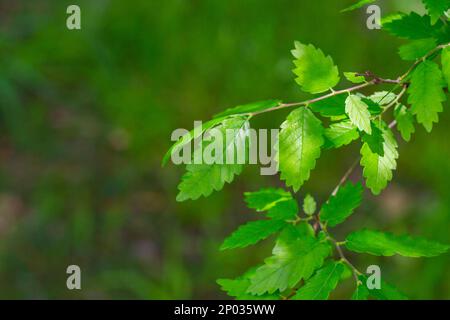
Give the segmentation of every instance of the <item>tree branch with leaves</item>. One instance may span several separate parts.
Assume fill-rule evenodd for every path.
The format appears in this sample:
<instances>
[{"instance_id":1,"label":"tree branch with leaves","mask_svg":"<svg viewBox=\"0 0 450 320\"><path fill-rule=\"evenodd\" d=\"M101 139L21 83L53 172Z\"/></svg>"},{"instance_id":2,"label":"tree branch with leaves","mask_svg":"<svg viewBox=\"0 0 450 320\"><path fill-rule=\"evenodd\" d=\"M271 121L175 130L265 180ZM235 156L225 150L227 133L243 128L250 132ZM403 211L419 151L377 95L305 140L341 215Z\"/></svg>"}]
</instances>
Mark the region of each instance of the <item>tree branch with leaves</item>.
<instances>
[{"instance_id":1,"label":"tree branch with leaves","mask_svg":"<svg viewBox=\"0 0 450 320\"><path fill-rule=\"evenodd\" d=\"M274 100L260 102L234 107L219 114L205 124L200 132L191 131L180 139L165 155L163 165L167 162L170 156L211 128L216 128L224 132L228 129L238 129L231 142L244 148L236 151L247 153L248 143L235 143L241 140L249 140L248 131L252 117L288 108L294 108L282 124L275 148L281 180L296 193L308 179L322 151L344 147L357 140L361 141L360 155L331 192L329 199L319 209L312 195L306 195L301 209L290 192L282 189L267 188L243 194L248 207L265 214L265 218L242 225L223 242L221 250L244 248L277 234L276 242L271 255L261 265L251 269L237 279L221 279L217 282L229 295L238 299L327 299L342 279L353 275L356 289L351 299L402 299L407 298L391 285L382 282L381 289L369 289L366 285L367 277L351 263L344 252L363 253L378 256L433 257L447 252L450 246L422 238L363 228L348 234L343 242L336 240L330 230L348 219L360 205L363 199L364 186L375 195L380 194L392 179L399 155L396 137L392 129L396 128L407 143L415 131L416 122L430 132L439 119L450 83L450 31L446 14L450 7L450 0L423 0L429 14L422 16L416 13L391 15L383 19L383 29L393 35L409 41L399 49L400 58L413 63L407 71L395 79L385 79L370 72L345 72L344 77L354 85L346 89L333 90L340 81L340 73L332 58L313 45L296 42L293 51L295 80L304 92L315 95L306 101L290 103ZM198 164L194 162L188 165L179 187L178 201L194 200L220 190L240 174L245 164ZM382 84L392 85L391 91L378 91L369 96L362 94L361 90ZM353 183L347 180L359 164L362 168L364 181ZM353 10L375 1L363 0L345 10ZM385 120L390 111L394 120L388 124ZM324 117L329 125L324 127ZM231 146L227 144L222 152ZM200 142L207 146L210 142Z\"/></svg>"}]
</instances>

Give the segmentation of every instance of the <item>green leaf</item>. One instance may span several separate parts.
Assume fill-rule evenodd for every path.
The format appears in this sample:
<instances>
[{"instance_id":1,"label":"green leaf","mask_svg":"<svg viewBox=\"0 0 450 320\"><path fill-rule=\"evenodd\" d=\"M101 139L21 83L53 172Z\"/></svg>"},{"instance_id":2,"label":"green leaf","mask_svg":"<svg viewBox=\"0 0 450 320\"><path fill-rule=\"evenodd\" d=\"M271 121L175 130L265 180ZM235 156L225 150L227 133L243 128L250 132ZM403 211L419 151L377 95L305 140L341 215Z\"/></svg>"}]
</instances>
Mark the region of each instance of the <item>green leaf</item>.
<instances>
[{"instance_id":1,"label":"green leaf","mask_svg":"<svg viewBox=\"0 0 450 320\"><path fill-rule=\"evenodd\" d=\"M283 220L290 220L295 218L299 211L297 202L293 199L287 199L289 200L282 201L277 203L274 207L270 208L267 214L267 217L274 219Z\"/></svg>"},{"instance_id":2,"label":"green leaf","mask_svg":"<svg viewBox=\"0 0 450 320\"><path fill-rule=\"evenodd\" d=\"M383 146L384 156L381 156L373 152L367 143L364 143L361 149L361 153L362 157L360 162L363 167L363 175L366 179L366 186L371 189L373 194L377 195L386 187L388 182L392 180L392 171L396 169L396 159L398 158L397 143L390 129L385 126L382 128L384 141Z\"/></svg>"},{"instance_id":3,"label":"green leaf","mask_svg":"<svg viewBox=\"0 0 450 320\"><path fill-rule=\"evenodd\" d=\"M347 80L353 83L357 84L361 83L366 82L365 77L363 76L361 76L354 72L344 72L344 75Z\"/></svg>"},{"instance_id":4,"label":"green leaf","mask_svg":"<svg viewBox=\"0 0 450 320\"><path fill-rule=\"evenodd\" d=\"M450 42L450 28L448 28L448 22L450 22L450 20L448 17L447 20L447 24L442 24L443 26L436 32L435 37L437 39L437 43L440 44L445 44Z\"/></svg>"},{"instance_id":5,"label":"green leaf","mask_svg":"<svg viewBox=\"0 0 450 320\"><path fill-rule=\"evenodd\" d=\"M281 220L260 220L258 221L253 221L241 226L230 236L224 241L220 249L221 250L231 249L238 248L243 248L255 244L260 241L265 239L271 235L277 232L287 224Z\"/></svg>"},{"instance_id":6,"label":"green leaf","mask_svg":"<svg viewBox=\"0 0 450 320\"><path fill-rule=\"evenodd\" d=\"M324 133L325 139L325 143L324 148L330 149L333 148L338 148L342 146L350 144L353 141L359 138L359 134L356 126L351 123L351 122L346 120L341 122L331 124L329 128L326 128Z\"/></svg>"},{"instance_id":7,"label":"green leaf","mask_svg":"<svg viewBox=\"0 0 450 320\"><path fill-rule=\"evenodd\" d=\"M317 206L315 199L309 194L307 194L304 199L303 206L303 211L308 215L312 215L315 213Z\"/></svg>"},{"instance_id":8,"label":"green leaf","mask_svg":"<svg viewBox=\"0 0 450 320\"><path fill-rule=\"evenodd\" d=\"M429 14L430 15L432 24L435 24L441 16L443 16L446 11L450 8L450 0L422 0L422 1L427 9Z\"/></svg>"},{"instance_id":9,"label":"green leaf","mask_svg":"<svg viewBox=\"0 0 450 320\"><path fill-rule=\"evenodd\" d=\"M251 283L249 278L255 274L256 268L253 268L248 271L242 276L235 279L220 279L216 281L221 287L222 290L226 292L229 296L234 297L238 300L279 300L280 296L277 294L268 295L270 294L256 296L251 294L247 293L247 291Z\"/></svg>"},{"instance_id":10,"label":"green leaf","mask_svg":"<svg viewBox=\"0 0 450 320\"><path fill-rule=\"evenodd\" d=\"M397 236L391 233L377 231L373 230L363 229L352 233L347 236L345 245L349 250L360 253L367 253L378 256L391 256L398 254L407 257L433 257L445 253L450 247L447 245L441 244L437 242L427 240L423 238L406 235Z\"/></svg>"},{"instance_id":11,"label":"green leaf","mask_svg":"<svg viewBox=\"0 0 450 320\"><path fill-rule=\"evenodd\" d=\"M346 220L361 203L362 199L363 188L360 182L354 185L350 182L349 182L339 189L336 195L331 196L327 202L322 206L320 213L320 220L327 223L328 226L333 227L341 223Z\"/></svg>"},{"instance_id":12,"label":"green leaf","mask_svg":"<svg viewBox=\"0 0 450 320\"><path fill-rule=\"evenodd\" d=\"M332 262L316 272L308 281L306 281L305 285L298 290L296 294L291 298L294 300L327 300L330 294L336 287L338 283L341 279L342 274L344 271L344 265L340 262Z\"/></svg>"},{"instance_id":13,"label":"green leaf","mask_svg":"<svg viewBox=\"0 0 450 320\"><path fill-rule=\"evenodd\" d=\"M265 188L260 190L256 192L245 192L244 195L248 208L254 209L258 211L266 211L270 209L280 202L292 199L291 193L282 189L269 188Z\"/></svg>"},{"instance_id":14,"label":"green leaf","mask_svg":"<svg viewBox=\"0 0 450 320\"><path fill-rule=\"evenodd\" d=\"M382 157L384 156L384 142L383 133L382 131L376 123L372 122L371 125L372 130L372 134L368 135L370 134L364 133L362 136L362 141L367 144L372 152L377 154Z\"/></svg>"},{"instance_id":15,"label":"green leaf","mask_svg":"<svg viewBox=\"0 0 450 320\"><path fill-rule=\"evenodd\" d=\"M296 81L301 87L303 91L314 94L326 91L335 86L340 81L338 69L334 64L332 58L329 56L325 56L323 52L319 49L317 49L312 45L305 45L297 41L295 43L295 49L291 51L295 58L294 63L296 67L293 71L296 76L297 76Z\"/></svg>"},{"instance_id":16,"label":"green leaf","mask_svg":"<svg viewBox=\"0 0 450 320\"><path fill-rule=\"evenodd\" d=\"M228 109L214 116L217 117L224 117L232 115L243 114L248 114L262 111L270 109L278 106L283 102L280 100L268 100L264 101L256 102L252 103L238 106L231 108Z\"/></svg>"},{"instance_id":17,"label":"green leaf","mask_svg":"<svg viewBox=\"0 0 450 320\"><path fill-rule=\"evenodd\" d=\"M447 87L450 88L450 47L445 47L447 48L443 49L441 56L442 68L443 75L446 80L447 84Z\"/></svg>"},{"instance_id":18,"label":"green leaf","mask_svg":"<svg viewBox=\"0 0 450 320\"><path fill-rule=\"evenodd\" d=\"M408 298L395 287L386 283L387 282L381 281L381 289L373 289L369 290L370 295L371 295L378 299L379 300L408 300Z\"/></svg>"},{"instance_id":19,"label":"green leaf","mask_svg":"<svg viewBox=\"0 0 450 320\"><path fill-rule=\"evenodd\" d=\"M356 289L351 298L353 300L368 300L369 296L369 291L366 286L365 282L363 283L358 283L358 285Z\"/></svg>"},{"instance_id":20,"label":"green leaf","mask_svg":"<svg viewBox=\"0 0 450 320\"><path fill-rule=\"evenodd\" d=\"M222 189L225 183L231 183L236 175L241 173L243 166L242 164L195 164L193 163L186 166L187 171L183 177L181 182L178 187L179 191L177 197L177 201L184 201L190 199L195 200L202 196L208 197L213 191ZM237 154L247 154L249 131L249 124L246 117L234 117L223 121L220 127L217 128L222 132L223 140L223 149L218 151L216 156L221 155L225 161L227 152L234 148L235 152L235 158ZM234 129L235 134L231 136L226 134L227 129ZM204 142L205 147L214 141Z\"/></svg>"},{"instance_id":21,"label":"green leaf","mask_svg":"<svg viewBox=\"0 0 450 320\"><path fill-rule=\"evenodd\" d=\"M362 102L364 102L368 107L368 109L371 115L380 115L383 110L380 104L376 102L375 102L369 98L367 98L359 94L361 98ZM384 101L384 100L385 99L381 100Z\"/></svg>"},{"instance_id":22,"label":"green leaf","mask_svg":"<svg viewBox=\"0 0 450 320\"><path fill-rule=\"evenodd\" d=\"M189 143L193 140L199 138L205 131L214 127L220 124L224 121L225 117L219 117L206 122L202 124L202 128L193 129L189 132L183 136L175 143L172 146L166 153L163 158L162 162L162 166L166 165L171 156L181 148L185 145Z\"/></svg>"},{"instance_id":23,"label":"green leaf","mask_svg":"<svg viewBox=\"0 0 450 320\"><path fill-rule=\"evenodd\" d=\"M260 295L266 293L273 293L278 290L281 292L288 288L293 288L301 279L307 279L312 275L314 271L322 266L325 258L331 254L331 246L322 238L314 238L313 231L309 225L303 224L297 226L288 226L280 235L273 250L273 255L265 260L265 264L256 270L255 274L251 278L251 284L247 291L248 293Z\"/></svg>"},{"instance_id":24,"label":"green leaf","mask_svg":"<svg viewBox=\"0 0 450 320\"><path fill-rule=\"evenodd\" d=\"M396 288L394 286L390 285L382 280L380 289L367 289L367 276L363 275L359 275L359 279L361 283L358 287L360 291L360 300L364 300L368 299L367 294L376 298L379 300L407 300L408 298Z\"/></svg>"},{"instance_id":25,"label":"green leaf","mask_svg":"<svg viewBox=\"0 0 450 320\"><path fill-rule=\"evenodd\" d=\"M433 36L440 25L435 28L431 25L430 16L427 15L421 16L414 12L409 13L411 14L405 14L399 15L389 21L383 20L382 27L391 34L398 37L402 38L411 39L421 39L433 37Z\"/></svg>"},{"instance_id":26,"label":"green leaf","mask_svg":"<svg viewBox=\"0 0 450 320\"><path fill-rule=\"evenodd\" d=\"M405 106L400 104L395 108L394 113L395 118L397 122L397 128L399 131L402 137L405 141L409 142L411 138L411 136L415 131L414 123L414 119L413 116Z\"/></svg>"},{"instance_id":27,"label":"green leaf","mask_svg":"<svg viewBox=\"0 0 450 320\"><path fill-rule=\"evenodd\" d=\"M351 122L359 128L359 130L367 132L369 134L371 134L371 125L370 118L371 116L366 103L362 101L360 97L356 95L349 95L346 100L345 110L350 119Z\"/></svg>"},{"instance_id":28,"label":"green leaf","mask_svg":"<svg viewBox=\"0 0 450 320\"><path fill-rule=\"evenodd\" d=\"M346 97L343 95L336 95L329 98L322 100L316 102L309 105L309 108L314 112L319 112L322 116L327 117L333 117L338 116L345 115L345 103Z\"/></svg>"},{"instance_id":29,"label":"green leaf","mask_svg":"<svg viewBox=\"0 0 450 320\"><path fill-rule=\"evenodd\" d=\"M296 192L310 176L310 171L316 166L316 160L320 155L322 146L324 142L323 134L324 130L321 123L308 108L299 108L290 113L285 121L281 126L281 130L279 134L279 139L275 146L277 153L277 157L281 174L281 180L286 180L286 185L292 187Z\"/></svg>"},{"instance_id":30,"label":"green leaf","mask_svg":"<svg viewBox=\"0 0 450 320\"><path fill-rule=\"evenodd\" d=\"M266 188L268 189L262 189L256 192L245 192L244 194L246 203L248 207L254 209L258 211L268 211L267 216L273 219L284 220L294 219L298 212L298 206L296 201L292 197L290 193L282 189Z\"/></svg>"},{"instance_id":31,"label":"green leaf","mask_svg":"<svg viewBox=\"0 0 450 320\"><path fill-rule=\"evenodd\" d=\"M391 21L402 19L405 14L400 12L395 12L397 13L393 13L383 16L381 19L381 23L383 27L384 25L385 24L393 22Z\"/></svg>"},{"instance_id":32,"label":"green leaf","mask_svg":"<svg viewBox=\"0 0 450 320\"><path fill-rule=\"evenodd\" d=\"M345 280L353 276L353 272L351 268L346 264L343 264L344 268L344 270L341 276L341 280Z\"/></svg>"},{"instance_id":33,"label":"green leaf","mask_svg":"<svg viewBox=\"0 0 450 320\"><path fill-rule=\"evenodd\" d=\"M341 10L341 12L345 12L352 11L356 9L358 9L368 4L375 2L377 0L361 0L356 3L350 6L345 9Z\"/></svg>"},{"instance_id":34,"label":"green leaf","mask_svg":"<svg viewBox=\"0 0 450 320\"><path fill-rule=\"evenodd\" d=\"M400 47L399 50L399 54L402 59L408 61L413 61L423 57L430 51L437 46L436 40L432 38L425 39L415 40L407 44Z\"/></svg>"},{"instance_id":35,"label":"green leaf","mask_svg":"<svg viewBox=\"0 0 450 320\"><path fill-rule=\"evenodd\" d=\"M378 105L383 106L389 105L391 103L397 98L397 95L391 92L385 91L379 91L381 92L376 92L372 94L369 98L370 100Z\"/></svg>"},{"instance_id":36,"label":"green leaf","mask_svg":"<svg viewBox=\"0 0 450 320\"><path fill-rule=\"evenodd\" d=\"M411 112L417 117L417 121L422 124L428 132L431 132L434 123L439 121L438 113L442 112L443 110L442 102L446 100L446 96L443 91L444 82L442 74L437 64L427 60L418 65L418 66L414 71L411 78L411 83L408 89L409 96L408 101L411 105Z\"/></svg>"}]
</instances>

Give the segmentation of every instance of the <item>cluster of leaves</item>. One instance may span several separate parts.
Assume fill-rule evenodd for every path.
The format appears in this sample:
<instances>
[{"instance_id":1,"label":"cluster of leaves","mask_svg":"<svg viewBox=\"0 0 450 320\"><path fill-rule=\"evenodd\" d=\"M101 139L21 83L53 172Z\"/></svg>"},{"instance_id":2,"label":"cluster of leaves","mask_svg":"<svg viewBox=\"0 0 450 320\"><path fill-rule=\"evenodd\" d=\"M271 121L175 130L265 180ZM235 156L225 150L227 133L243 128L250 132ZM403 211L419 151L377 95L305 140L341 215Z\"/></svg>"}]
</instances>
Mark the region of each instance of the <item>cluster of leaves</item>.
<instances>
[{"instance_id":1,"label":"cluster of leaves","mask_svg":"<svg viewBox=\"0 0 450 320\"><path fill-rule=\"evenodd\" d=\"M245 199L249 208L265 213L266 219L250 222L240 227L226 239L222 245L221 250L248 247L274 234L278 234L275 246L270 257L265 260L263 265L253 268L237 279L221 279L217 281L225 292L238 299L272 299L286 297L296 300L315 299L327 299L340 281L354 274L357 285L352 299L365 299L370 296L383 299L404 299L405 297L393 287L385 283L378 289L369 290L365 285L365 276L349 263L343 255L336 259L332 258L332 247L342 247L354 252L371 254L377 256L391 256L396 254L408 257L432 257L447 252L449 246L421 238L404 235L397 235L376 230L363 229L350 233L343 242L337 242L330 234L328 230L342 223L352 214L362 201L363 187L361 183L352 184L348 182L326 201L316 213L316 201L309 194L305 197L302 210L298 208L297 203L292 197L290 193L280 189L267 189L245 194ZM317 232L310 222L321 230Z\"/></svg>"},{"instance_id":2,"label":"cluster of leaves","mask_svg":"<svg viewBox=\"0 0 450 320\"><path fill-rule=\"evenodd\" d=\"M303 102L286 104L276 99L239 106L226 110L204 125L201 132L193 130L180 139L166 154L163 163L184 146L193 142L208 129L216 128L224 132L228 129L237 129L220 152L226 153L230 148L236 148L237 153L247 154L249 121L254 116L284 108L296 107L281 125L281 129L275 148L281 180L296 193L309 178L323 150L341 148L357 140L361 141L360 162L366 187L377 196L392 179L399 155L397 141L392 128L396 126L403 139L408 142L415 131L415 121L429 132L438 121L450 82L450 34L445 14L450 8L450 0L423 0L430 14L421 16L416 13L390 15L383 20L383 29L393 35L410 41L398 49L401 59L414 62L409 70L394 80L380 78L370 73L344 72L344 77L355 86L342 90L332 90L340 81L340 73L332 58L313 45L296 42L293 51L295 80L304 92L312 94L324 94ZM260 266L252 269L237 279L224 279L217 281L229 295L241 299L326 299L342 279L353 275L357 281L353 299L366 299L370 296L379 299L399 299L405 297L385 282L380 290L369 290L365 284L365 276L347 260L342 249L380 256L432 257L447 252L448 246L420 238L364 229L350 233L343 242L337 242L327 230L345 221L362 202L363 184L345 183L346 175L325 204L318 211L316 201L309 195L305 196L302 211L289 192L278 189L265 189L244 195L249 207L266 214L264 219L245 224L224 241L221 250L247 247L277 233L276 243L271 256ZM178 201L208 196L215 190L219 190L241 173L244 164L198 164L194 161L188 167L179 186ZM369 96L363 95L359 90L380 83L393 84L390 91L375 92ZM394 119L389 125L382 119L391 109ZM374 1L364 0L347 9L352 10ZM207 148L212 141L201 141L202 147ZM321 118L328 119L326 128ZM338 259L332 257L334 251Z\"/></svg>"}]
</instances>

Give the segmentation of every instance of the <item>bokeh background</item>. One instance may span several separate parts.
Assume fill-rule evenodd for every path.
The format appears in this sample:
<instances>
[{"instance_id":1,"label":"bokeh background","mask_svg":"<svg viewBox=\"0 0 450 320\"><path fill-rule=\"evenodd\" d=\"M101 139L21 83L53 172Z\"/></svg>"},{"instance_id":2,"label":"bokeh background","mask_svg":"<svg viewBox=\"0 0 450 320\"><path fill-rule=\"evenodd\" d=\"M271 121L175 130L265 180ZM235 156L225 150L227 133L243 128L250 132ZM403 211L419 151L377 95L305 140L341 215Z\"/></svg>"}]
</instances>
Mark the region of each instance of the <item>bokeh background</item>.
<instances>
[{"instance_id":1,"label":"bokeh background","mask_svg":"<svg viewBox=\"0 0 450 320\"><path fill-rule=\"evenodd\" d=\"M397 48L403 42L380 31L367 29L365 9L343 14L338 11L354 1L318 0L314 1L262 0L106 0L86 1L0 0L0 298L73 299L213 299L226 297L215 282L218 278L238 276L270 254L273 242L269 240L253 248L219 253L220 242L241 223L258 217L244 206L242 192L272 186L283 186L278 177L261 177L256 166L247 167L232 185L206 199L176 203L177 184L184 168L171 165L161 169L161 158L170 145L170 134L176 128L192 129L194 120L207 120L213 114L233 105L273 98L299 102L306 97L295 84L290 53L294 40L314 44L333 56L341 71L372 71L385 77L397 77L409 66L397 57ZM374 198L366 191L363 207L342 227L335 230L339 240L348 232L366 226L402 233L407 232L450 243L450 139L450 112L445 112L431 135L420 127L409 145L401 142L399 166L393 183L380 197ZM417 299L450 299L450 255L430 259L380 258L362 255L350 257L361 270L372 264L380 264L385 281L393 284L410 297ZM324 152L311 178L298 195L299 199L308 191L322 203L359 151L356 144L339 151ZM419 0L380 0L382 12L424 10ZM82 12L82 31L69 31L66 27L66 9L69 4L79 4ZM66 287L66 267L75 263L82 268L82 290L69 291ZM255 119L255 126L276 128L288 113L281 111ZM347 298L353 289L351 280L340 286L332 298ZM351 178L359 179L359 168Z\"/></svg>"}]
</instances>

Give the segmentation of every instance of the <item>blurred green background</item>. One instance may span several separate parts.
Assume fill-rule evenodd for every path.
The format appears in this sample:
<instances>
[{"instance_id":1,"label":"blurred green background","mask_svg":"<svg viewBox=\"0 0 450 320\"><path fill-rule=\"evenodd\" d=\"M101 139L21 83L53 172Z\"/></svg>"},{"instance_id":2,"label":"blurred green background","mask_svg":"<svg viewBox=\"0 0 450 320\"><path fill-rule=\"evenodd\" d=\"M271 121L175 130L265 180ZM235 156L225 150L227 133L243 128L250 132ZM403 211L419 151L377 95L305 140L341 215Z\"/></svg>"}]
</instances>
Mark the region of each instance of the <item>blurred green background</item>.
<instances>
[{"instance_id":1,"label":"blurred green background","mask_svg":"<svg viewBox=\"0 0 450 320\"><path fill-rule=\"evenodd\" d=\"M339 10L355 1L219 0L180 0L12 1L0 0L0 298L167 299L205 299L226 298L214 281L218 278L238 276L270 254L273 242L269 240L254 248L219 253L220 242L241 223L258 217L244 206L242 192L270 186L283 186L278 177L261 177L257 166L251 166L230 186L206 199L176 204L177 185L184 168L171 165L162 169L159 162L170 143L170 134L176 128L192 129L194 120L207 120L214 113L238 104L273 98L296 102L305 98L293 80L290 51L295 40L314 44L333 56L341 71L372 71L385 77L396 77L409 67L397 57L397 48L402 42L376 30L367 30L364 9L342 15ZM450 112L445 112L431 135L420 128L410 144L400 143L400 159L394 182L379 198L366 193L364 205L342 228L335 230L340 240L347 232L364 226L380 228L399 233L407 232L450 243L450 139ZM430 259L378 258L362 255L351 259L363 271L370 264L380 264L384 281L392 283L411 298L450 299L450 255ZM340 151L324 152L309 182L300 190L299 199L308 191L323 202L359 151L357 143ZM399 10L424 11L419 0L379 1L383 14ZM82 15L82 31L69 31L66 27L66 9L69 4L80 4ZM82 272L82 290L69 291L66 287L66 267L71 264L80 265ZM255 126L276 128L288 113L282 111L257 118ZM343 284L332 298L347 298L353 289L351 281ZM352 179L361 176L358 169Z\"/></svg>"}]
</instances>

